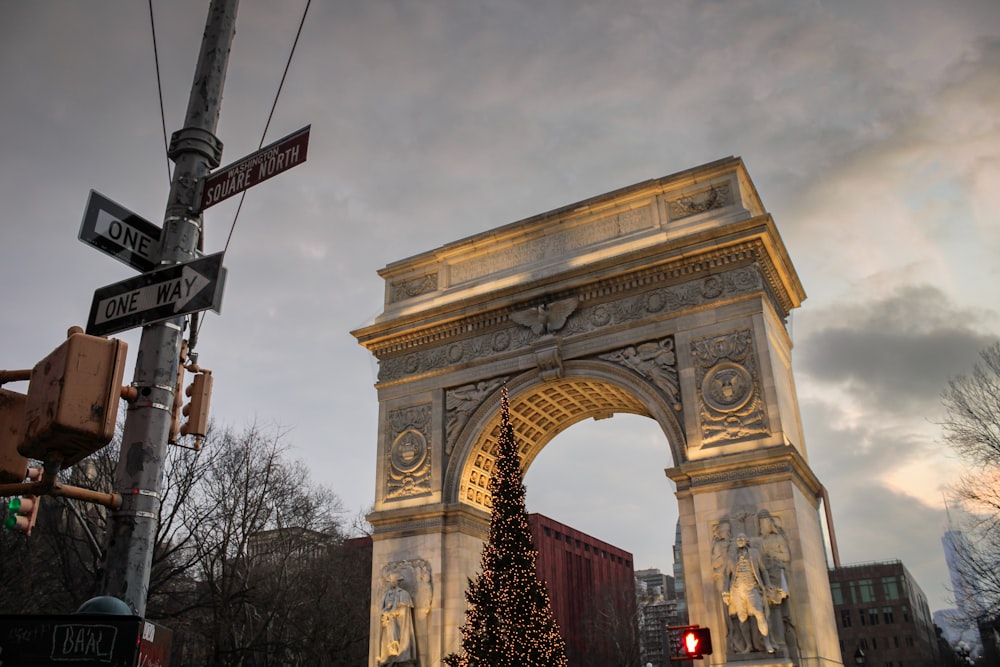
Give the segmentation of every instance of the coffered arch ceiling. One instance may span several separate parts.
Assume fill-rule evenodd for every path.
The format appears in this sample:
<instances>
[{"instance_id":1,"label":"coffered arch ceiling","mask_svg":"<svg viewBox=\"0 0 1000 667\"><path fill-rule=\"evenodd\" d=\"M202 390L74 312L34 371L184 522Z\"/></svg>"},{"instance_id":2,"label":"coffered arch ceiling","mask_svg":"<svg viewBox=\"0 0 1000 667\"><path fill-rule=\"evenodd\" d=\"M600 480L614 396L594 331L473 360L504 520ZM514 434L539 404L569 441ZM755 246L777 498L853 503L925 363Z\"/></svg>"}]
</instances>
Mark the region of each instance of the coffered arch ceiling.
<instances>
[{"instance_id":1,"label":"coffered arch ceiling","mask_svg":"<svg viewBox=\"0 0 1000 667\"><path fill-rule=\"evenodd\" d=\"M664 447L670 447L675 462L681 435L677 418L667 402L644 381L626 376L617 369L597 363L568 365L565 378L541 382L536 373L530 373L509 383L510 416L521 459L522 474L527 471L534 459L555 436L577 423L589 418L600 419L611 417L614 413L629 413L651 418L659 422L664 431ZM449 499L489 512L491 505L488 489L490 475L495 464L497 443L500 435L499 389L494 399L485 401L484 406L464 430L449 469L449 479L446 483Z\"/></svg>"}]
</instances>

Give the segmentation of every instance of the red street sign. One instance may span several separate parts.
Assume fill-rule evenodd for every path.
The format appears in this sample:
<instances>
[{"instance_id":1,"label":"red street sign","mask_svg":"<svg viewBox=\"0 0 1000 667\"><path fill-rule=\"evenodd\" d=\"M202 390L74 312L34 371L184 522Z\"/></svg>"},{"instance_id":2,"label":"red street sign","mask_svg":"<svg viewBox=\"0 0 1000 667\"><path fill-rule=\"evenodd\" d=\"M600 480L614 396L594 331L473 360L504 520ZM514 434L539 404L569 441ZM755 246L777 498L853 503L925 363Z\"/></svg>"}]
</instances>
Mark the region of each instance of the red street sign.
<instances>
[{"instance_id":1,"label":"red street sign","mask_svg":"<svg viewBox=\"0 0 1000 667\"><path fill-rule=\"evenodd\" d=\"M214 172L205 178L201 198L201 211L233 196L278 174L306 161L309 137L311 126L307 126L233 163Z\"/></svg>"}]
</instances>

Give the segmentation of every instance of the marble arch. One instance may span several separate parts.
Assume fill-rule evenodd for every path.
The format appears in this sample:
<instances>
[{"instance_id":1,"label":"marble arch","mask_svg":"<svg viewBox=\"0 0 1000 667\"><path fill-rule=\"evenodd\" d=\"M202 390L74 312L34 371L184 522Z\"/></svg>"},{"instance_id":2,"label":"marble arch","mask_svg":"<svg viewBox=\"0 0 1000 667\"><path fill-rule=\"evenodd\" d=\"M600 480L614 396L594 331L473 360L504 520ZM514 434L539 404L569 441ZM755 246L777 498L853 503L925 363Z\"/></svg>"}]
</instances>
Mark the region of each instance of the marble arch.
<instances>
[{"instance_id":1,"label":"marble arch","mask_svg":"<svg viewBox=\"0 0 1000 667\"><path fill-rule=\"evenodd\" d=\"M806 297L778 232L740 158L728 158L666 177L646 181L470 237L386 266L379 272L385 283L384 312L353 334L378 360L379 417L375 505L369 519L374 528L370 665L384 664L380 606L405 590L412 600L413 632L420 666L439 665L443 656L459 648L458 627L464 622L466 581L476 573L489 515L488 483L499 420L499 388L506 383L525 470L553 436L582 420L627 412L651 417L661 426L675 465L664 472L676 486L682 537L682 562L691 621L717 630L712 664L794 665L841 664L818 509L823 488L809 467L793 380L787 317ZM762 594L774 601L767 611L775 651L769 654L761 641L760 618L739 622L722 599L723 579L735 581L736 536L739 531L762 556L776 583Z\"/></svg>"}]
</instances>

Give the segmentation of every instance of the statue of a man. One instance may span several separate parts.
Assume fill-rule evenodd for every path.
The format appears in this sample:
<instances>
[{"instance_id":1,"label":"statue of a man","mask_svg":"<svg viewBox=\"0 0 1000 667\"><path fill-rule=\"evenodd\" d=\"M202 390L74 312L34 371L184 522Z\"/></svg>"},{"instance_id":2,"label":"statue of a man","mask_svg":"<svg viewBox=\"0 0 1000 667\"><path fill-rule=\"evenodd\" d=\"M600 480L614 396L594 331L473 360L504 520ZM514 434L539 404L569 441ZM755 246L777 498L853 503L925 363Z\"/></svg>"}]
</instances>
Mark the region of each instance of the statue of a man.
<instances>
[{"instance_id":1,"label":"statue of a man","mask_svg":"<svg viewBox=\"0 0 1000 667\"><path fill-rule=\"evenodd\" d=\"M403 577L397 573L391 573L386 577L389 586L383 597L381 607L381 627L379 651L377 662L380 667L386 665L416 665L418 658L416 644L414 638L414 631L412 611L414 604L410 594L398 585Z\"/></svg>"},{"instance_id":2,"label":"statue of a man","mask_svg":"<svg viewBox=\"0 0 1000 667\"><path fill-rule=\"evenodd\" d=\"M786 636L786 631L790 631L792 627L787 599L789 595L787 573L791 559L788 541L780 525L779 519L764 510L759 516L759 526L761 537L761 546L769 577L774 588L767 600L772 605L771 626L774 643L780 648L785 646L790 638Z\"/></svg>"},{"instance_id":3,"label":"statue of a man","mask_svg":"<svg viewBox=\"0 0 1000 667\"><path fill-rule=\"evenodd\" d=\"M756 638L752 635L749 620L751 616L755 618L758 630L763 642L763 650L774 654L775 649L769 637L767 590L772 586L760 552L750 545L747 536L741 532L735 539L735 547L730 552L724 575L723 601L729 606L729 613L736 616L738 621L737 625L742 639L742 646L738 652L746 653L755 647L752 640Z\"/></svg>"}]
</instances>

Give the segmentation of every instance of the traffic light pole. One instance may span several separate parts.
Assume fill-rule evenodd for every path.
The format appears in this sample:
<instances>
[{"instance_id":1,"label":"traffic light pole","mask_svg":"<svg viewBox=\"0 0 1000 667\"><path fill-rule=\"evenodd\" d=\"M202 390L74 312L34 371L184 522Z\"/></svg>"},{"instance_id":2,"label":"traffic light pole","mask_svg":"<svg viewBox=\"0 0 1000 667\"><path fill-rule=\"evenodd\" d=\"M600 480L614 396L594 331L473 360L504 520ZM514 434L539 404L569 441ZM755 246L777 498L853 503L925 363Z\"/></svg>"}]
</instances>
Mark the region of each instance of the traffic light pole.
<instances>
[{"instance_id":1,"label":"traffic light pole","mask_svg":"<svg viewBox=\"0 0 1000 667\"><path fill-rule=\"evenodd\" d=\"M98 594L116 597L126 602L137 615L144 616L161 503L161 489L186 317L182 317L143 327L134 374L137 397L130 405L125 424L114 486L122 499L121 508L111 514L106 534L106 545L97 584ZM215 136L229 54L234 35L238 0L212 0L193 82L183 129L174 133L168 153L176 164L165 214L161 245L161 267L194 260L202 230L200 185L211 169L220 165L222 144Z\"/></svg>"}]
</instances>

